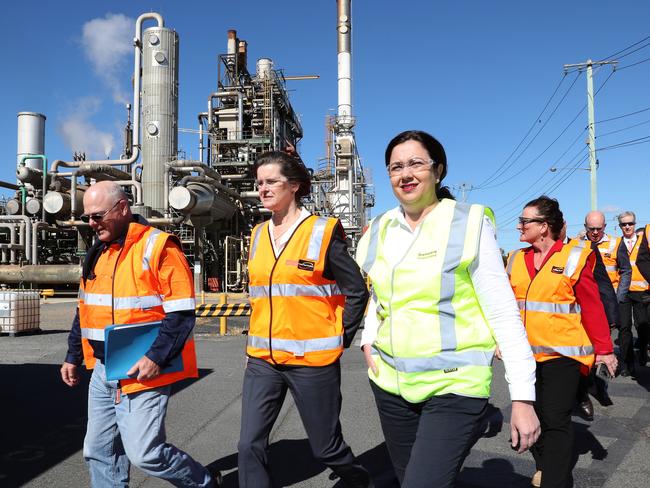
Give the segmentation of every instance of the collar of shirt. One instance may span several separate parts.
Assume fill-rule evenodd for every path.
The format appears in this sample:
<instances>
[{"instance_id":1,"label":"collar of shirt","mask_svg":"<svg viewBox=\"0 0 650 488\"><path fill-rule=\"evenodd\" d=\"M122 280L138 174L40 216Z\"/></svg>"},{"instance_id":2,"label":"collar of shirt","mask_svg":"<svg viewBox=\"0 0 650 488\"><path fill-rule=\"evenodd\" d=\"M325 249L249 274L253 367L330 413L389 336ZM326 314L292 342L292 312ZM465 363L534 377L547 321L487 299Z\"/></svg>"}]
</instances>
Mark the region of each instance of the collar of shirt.
<instances>
[{"instance_id":1,"label":"collar of shirt","mask_svg":"<svg viewBox=\"0 0 650 488\"><path fill-rule=\"evenodd\" d=\"M273 238L274 224L272 219L269 220L269 234L273 247L276 258L285 246L288 241L299 224L312 214L303 207L301 207L301 211L299 216L297 220L277 239L277 241Z\"/></svg>"},{"instance_id":2,"label":"collar of shirt","mask_svg":"<svg viewBox=\"0 0 650 488\"><path fill-rule=\"evenodd\" d=\"M604 234L602 238L597 242L594 244L599 245L604 242L608 242L612 239L611 238L608 234ZM586 235L583 238L583 240L588 241L590 241L589 240Z\"/></svg>"}]
</instances>

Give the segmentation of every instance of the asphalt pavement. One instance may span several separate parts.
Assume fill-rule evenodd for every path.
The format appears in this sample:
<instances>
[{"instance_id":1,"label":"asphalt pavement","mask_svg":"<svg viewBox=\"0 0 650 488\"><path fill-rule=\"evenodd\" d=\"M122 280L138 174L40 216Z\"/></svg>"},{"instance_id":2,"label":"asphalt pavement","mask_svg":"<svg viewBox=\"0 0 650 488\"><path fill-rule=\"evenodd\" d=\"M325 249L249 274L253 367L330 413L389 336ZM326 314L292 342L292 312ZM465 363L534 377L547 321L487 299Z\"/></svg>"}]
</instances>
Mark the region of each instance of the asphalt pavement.
<instances>
[{"instance_id":1,"label":"asphalt pavement","mask_svg":"<svg viewBox=\"0 0 650 488\"><path fill-rule=\"evenodd\" d=\"M74 299L49 299L41 307L41 333L16 337L0 336L0 487L24 486L49 488L90 486L81 451L86 421L87 373L80 387L70 389L60 381L59 368L67 347L66 340L75 305ZM226 487L237 487L237 445L239 429L245 338L240 334L246 319L229 319L230 335L218 336L218 319L201 319L195 331L200 378L175 386L167 417L168 439L206 465L211 464L223 472ZM612 405L602 406L595 400L595 420L590 423L575 415L574 487L641 488L650 486L650 368L642 368L638 378L617 378L610 383L608 392ZM459 488L529 487L534 465L531 454L517 455L508 444L510 408L502 365L496 362L492 395L483 435L473 448L462 469ZM345 352L342 362L342 382L343 404L341 419L345 438L361 461L371 472L378 488L396 486L368 382L363 356L356 346ZM330 471L314 461L298 413L289 395L270 438L270 455L274 480L278 486L342 488L342 482L331 479ZM131 487L160 487L168 485L133 468Z\"/></svg>"}]
</instances>

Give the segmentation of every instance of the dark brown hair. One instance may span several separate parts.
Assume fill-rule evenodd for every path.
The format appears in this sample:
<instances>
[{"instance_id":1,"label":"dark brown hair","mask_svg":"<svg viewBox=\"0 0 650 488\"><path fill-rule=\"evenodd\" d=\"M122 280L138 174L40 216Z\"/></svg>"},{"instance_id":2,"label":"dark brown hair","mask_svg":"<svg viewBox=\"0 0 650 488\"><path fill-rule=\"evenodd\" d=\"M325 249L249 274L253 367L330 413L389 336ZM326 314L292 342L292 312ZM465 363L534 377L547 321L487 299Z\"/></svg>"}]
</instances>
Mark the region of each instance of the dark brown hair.
<instances>
[{"instance_id":1,"label":"dark brown hair","mask_svg":"<svg viewBox=\"0 0 650 488\"><path fill-rule=\"evenodd\" d=\"M564 223L564 218L557 200L544 195L528 202L523 208L532 207L536 209L537 213L549 226L553 239L557 240L562 230Z\"/></svg>"},{"instance_id":2,"label":"dark brown hair","mask_svg":"<svg viewBox=\"0 0 650 488\"><path fill-rule=\"evenodd\" d=\"M443 169L440 178L441 182L447 174L447 160L445 151L441 143L431 135L423 131L415 130L409 130L400 133L389 142L385 152L385 163L387 167L390 163L390 158L393 150L398 145L411 140L420 142L436 165L442 165ZM444 186L437 182L436 187L436 195L438 199L446 198L450 199L454 199L448 187Z\"/></svg>"},{"instance_id":3,"label":"dark brown hair","mask_svg":"<svg viewBox=\"0 0 650 488\"><path fill-rule=\"evenodd\" d=\"M309 195L311 187L311 177L309 171L301 161L295 157L287 153L279 151L268 151L260 155L254 165L254 172L256 176L259 168L264 165L275 164L279 166L281 175L285 177L290 181L299 183L299 187L295 195L295 200L299 203L302 198Z\"/></svg>"}]
</instances>

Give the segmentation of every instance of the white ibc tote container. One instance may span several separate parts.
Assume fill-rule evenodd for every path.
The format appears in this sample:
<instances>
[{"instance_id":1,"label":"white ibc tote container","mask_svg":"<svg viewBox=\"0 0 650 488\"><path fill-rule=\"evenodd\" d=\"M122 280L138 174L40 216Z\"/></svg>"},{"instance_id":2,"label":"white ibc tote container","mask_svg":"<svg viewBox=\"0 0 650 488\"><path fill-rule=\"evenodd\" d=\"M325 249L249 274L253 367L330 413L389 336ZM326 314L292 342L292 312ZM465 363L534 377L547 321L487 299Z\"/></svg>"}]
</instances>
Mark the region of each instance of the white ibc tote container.
<instances>
[{"instance_id":1,"label":"white ibc tote container","mask_svg":"<svg viewBox=\"0 0 650 488\"><path fill-rule=\"evenodd\" d=\"M0 332L4 334L8 333L12 335L17 333L40 330L40 294L38 290L0 290Z\"/></svg>"}]
</instances>

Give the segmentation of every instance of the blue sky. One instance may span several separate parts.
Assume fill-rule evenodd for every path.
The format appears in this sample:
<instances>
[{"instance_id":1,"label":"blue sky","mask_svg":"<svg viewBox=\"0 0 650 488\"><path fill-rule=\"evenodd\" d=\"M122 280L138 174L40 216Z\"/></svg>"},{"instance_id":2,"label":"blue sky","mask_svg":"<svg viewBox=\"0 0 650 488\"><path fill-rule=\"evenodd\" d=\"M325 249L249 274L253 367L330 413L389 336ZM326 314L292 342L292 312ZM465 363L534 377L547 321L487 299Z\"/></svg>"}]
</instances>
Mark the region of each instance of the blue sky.
<instances>
[{"instance_id":1,"label":"blue sky","mask_svg":"<svg viewBox=\"0 0 650 488\"><path fill-rule=\"evenodd\" d=\"M586 103L586 79L584 73L563 74L563 64L603 59L649 36L650 4L646 1L560 1L530 2L353 0L353 111L357 118L357 139L363 162L371 171L378 199L373 215L395 205L384 168L383 152L388 140L403 129L418 128L434 134L445 146L450 164L446 184L478 187L490 177L492 181L467 193L467 201L488 204L496 210L501 247L508 249L520 246L512 219L518 215L523 203L545 191L558 198L569 225L569 234L576 234L589 207L589 173L573 167L585 168L587 114L577 115ZM306 1L292 0L223 2L158 0L151 2L121 1L76 2L24 1L5 4L0 22L5 41L2 53L5 70L0 82L0 179L13 182L16 156L16 114L20 111L37 111L46 114L46 152L49 160L70 158L75 145L85 145L93 157L112 146L111 157L118 157L125 114L120 98L129 93L133 53L117 38L113 48L89 59L95 25L105 27L110 20L126 33L128 46L136 16L145 11L159 11L180 37L180 127L195 129L197 112L205 110L208 95L216 86L217 55L226 51L226 30L233 28L249 43L249 68L259 57L269 57L288 75L317 74L320 80L288 82L293 104L302 119L305 136L299 148L304 161L313 166L324 153L324 118L336 109L336 6L334 0ZM612 218L623 209L635 210L640 223L650 222L650 144L644 144L650 129L650 61L613 72L609 66L595 70L594 85L599 90L595 103L598 156L598 204L608 217L608 230L620 234ZM650 58L649 39L624 52L619 68ZM180 145L189 157L198 157L195 135L181 134ZM559 84L559 89L546 110L541 111Z\"/></svg>"}]
</instances>

